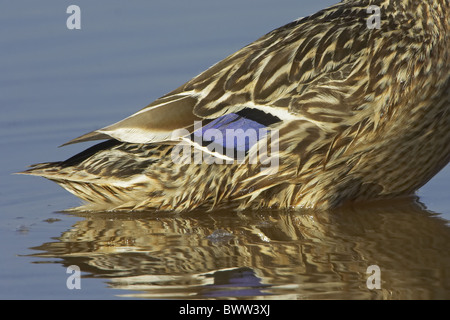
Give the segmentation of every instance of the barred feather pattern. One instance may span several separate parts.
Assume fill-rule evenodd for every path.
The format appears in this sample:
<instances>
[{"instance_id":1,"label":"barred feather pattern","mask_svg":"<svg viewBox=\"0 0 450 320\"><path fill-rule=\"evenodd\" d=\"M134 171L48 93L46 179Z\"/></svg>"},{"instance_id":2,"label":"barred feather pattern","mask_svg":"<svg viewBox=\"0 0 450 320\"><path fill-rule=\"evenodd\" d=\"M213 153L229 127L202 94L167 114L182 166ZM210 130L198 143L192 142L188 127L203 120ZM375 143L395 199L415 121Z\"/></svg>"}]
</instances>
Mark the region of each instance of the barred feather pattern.
<instances>
[{"instance_id":1,"label":"barred feather pattern","mask_svg":"<svg viewBox=\"0 0 450 320\"><path fill-rule=\"evenodd\" d=\"M220 62L124 121L80 138L74 142L107 137L121 141L69 166L64 162L39 164L26 172L49 178L86 201L119 209L136 210L150 208L169 210L189 210L203 205L211 208L223 205L234 205L240 208L274 207L278 208L301 207L325 209L339 206L347 201L399 196L414 193L450 161L450 70L449 47L450 6L448 0L347 0L310 16L293 22L269 33ZM145 130L145 114L172 103L189 121L214 119L228 113L246 109L258 109L279 118L270 128L279 132L279 166L276 174L267 174L262 164L239 163L225 164L190 163L182 165L173 162L170 155L175 145L162 133L155 133L150 143L136 143L127 126L133 121L136 130ZM379 5L381 14L380 28L367 28L369 5ZM188 124L177 118L177 126L185 128Z\"/></svg>"}]
</instances>

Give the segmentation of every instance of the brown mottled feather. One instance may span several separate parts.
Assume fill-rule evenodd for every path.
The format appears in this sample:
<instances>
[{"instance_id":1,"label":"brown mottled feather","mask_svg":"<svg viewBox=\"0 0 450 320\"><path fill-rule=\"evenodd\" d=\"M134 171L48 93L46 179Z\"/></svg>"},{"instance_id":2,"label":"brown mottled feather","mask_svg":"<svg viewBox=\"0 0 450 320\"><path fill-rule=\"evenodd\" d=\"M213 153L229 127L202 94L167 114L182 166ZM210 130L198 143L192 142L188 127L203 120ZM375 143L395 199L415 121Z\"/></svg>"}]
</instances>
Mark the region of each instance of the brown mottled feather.
<instances>
[{"instance_id":1,"label":"brown mottled feather","mask_svg":"<svg viewBox=\"0 0 450 320\"><path fill-rule=\"evenodd\" d=\"M339 206L347 201L400 196L413 193L450 161L450 68L449 47L450 6L448 0L347 0L310 16L293 22L269 33L213 66L187 83L122 121L76 139L68 143L107 138L115 139L97 146L67 161L37 165L24 173L45 176L97 207L128 210L154 208L168 210L188 210L201 206L212 207L231 205L241 207L307 207L323 209ZM224 164L196 163L193 153L190 163L177 164L171 158L177 139L187 132L193 132L193 121L210 119L244 110L260 110L279 118L270 128L279 133L279 163L276 174L261 163L250 163L250 154L261 154L255 146L244 163ZM381 9L381 27L372 29L367 27L369 5L378 5Z\"/></svg>"}]
</instances>

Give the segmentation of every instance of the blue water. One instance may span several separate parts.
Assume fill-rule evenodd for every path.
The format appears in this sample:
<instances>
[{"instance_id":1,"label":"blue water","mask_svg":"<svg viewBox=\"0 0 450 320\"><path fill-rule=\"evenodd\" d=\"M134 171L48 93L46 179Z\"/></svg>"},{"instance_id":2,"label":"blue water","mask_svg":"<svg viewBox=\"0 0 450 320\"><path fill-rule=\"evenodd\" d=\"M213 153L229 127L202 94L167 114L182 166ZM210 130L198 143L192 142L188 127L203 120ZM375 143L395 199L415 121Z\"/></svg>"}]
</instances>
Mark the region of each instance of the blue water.
<instances>
[{"instance_id":1,"label":"blue water","mask_svg":"<svg viewBox=\"0 0 450 320\"><path fill-rule=\"evenodd\" d=\"M120 299L126 297L162 298L257 297L271 296L282 299L315 298L449 298L449 278L444 271L450 266L447 247L449 235L450 208L449 185L450 169L449 165L417 193L422 205L401 204L371 213L349 213L341 218L316 216L249 213L241 218L223 211L215 217L200 214L196 216L100 215L94 217L62 213L61 210L80 205L79 200L51 182L34 177L12 175L31 164L65 159L89 145L72 145L62 148L57 147L77 136L120 120L187 81L213 64L275 28L334 3L330 0L304 1L241 1L132 1L78 1L3 1L0 13L0 292L0 299ZM381 291L369 291L365 285L365 270L367 264L380 264L383 282ZM75 4L81 8L81 30L70 30L66 28L67 6ZM66 285L68 265L79 265L82 273L80 290L69 290ZM218 230L224 230L224 236L211 238Z\"/></svg>"}]
</instances>

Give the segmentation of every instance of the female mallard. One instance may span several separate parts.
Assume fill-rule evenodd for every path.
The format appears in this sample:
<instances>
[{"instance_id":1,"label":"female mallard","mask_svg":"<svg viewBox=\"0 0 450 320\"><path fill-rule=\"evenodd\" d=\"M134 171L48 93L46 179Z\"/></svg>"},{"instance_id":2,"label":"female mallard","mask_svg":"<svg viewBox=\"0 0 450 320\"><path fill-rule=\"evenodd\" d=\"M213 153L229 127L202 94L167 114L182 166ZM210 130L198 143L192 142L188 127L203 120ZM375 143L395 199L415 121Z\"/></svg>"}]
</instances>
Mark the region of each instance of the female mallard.
<instances>
[{"instance_id":1,"label":"female mallard","mask_svg":"<svg viewBox=\"0 0 450 320\"><path fill-rule=\"evenodd\" d=\"M311 16L293 22L271 32L218 63L180 87L124 120L74 139L70 143L101 139L108 139L65 161L39 164L23 173L46 177L90 203L89 209L143 210L153 208L164 210L187 210L202 206L210 208L233 204L241 208L271 207L276 208L301 207L323 209L333 208L349 201L394 197L412 194L450 161L450 69L449 44L450 6L448 0L346 0Z\"/></svg>"}]
</instances>

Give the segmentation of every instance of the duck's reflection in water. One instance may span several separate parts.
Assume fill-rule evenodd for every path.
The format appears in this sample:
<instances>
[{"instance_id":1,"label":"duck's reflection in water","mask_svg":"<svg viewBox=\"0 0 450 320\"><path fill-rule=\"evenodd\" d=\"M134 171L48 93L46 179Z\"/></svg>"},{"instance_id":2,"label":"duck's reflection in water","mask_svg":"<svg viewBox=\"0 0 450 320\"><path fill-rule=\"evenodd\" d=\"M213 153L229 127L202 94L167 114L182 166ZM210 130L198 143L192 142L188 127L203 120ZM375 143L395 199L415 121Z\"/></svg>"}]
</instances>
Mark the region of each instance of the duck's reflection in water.
<instances>
[{"instance_id":1,"label":"duck's reflection in water","mask_svg":"<svg viewBox=\"0 0 450 320\"><path fill-rule=\"evenodd\" d=\"M379 205L343 208L332 212L278 212L264 211L236 213L232 211L208 212L197 212L186 214L137 213L123 214L108 213L100 214L78 214L84 218L54 241L32 248L39 251L35 256L62 259L62 265L78 265L85 277L107 278L109 287L129 290L126 295L136 297L198 299L210 298L333 299L450 299L450 229L447 222L427 210L414 199L406 199ZM367 283L372 284L379 275L381 289L369 289ZM366 273L371 264L380 267L380 273Z\"/></svg>"}]
</instances>

